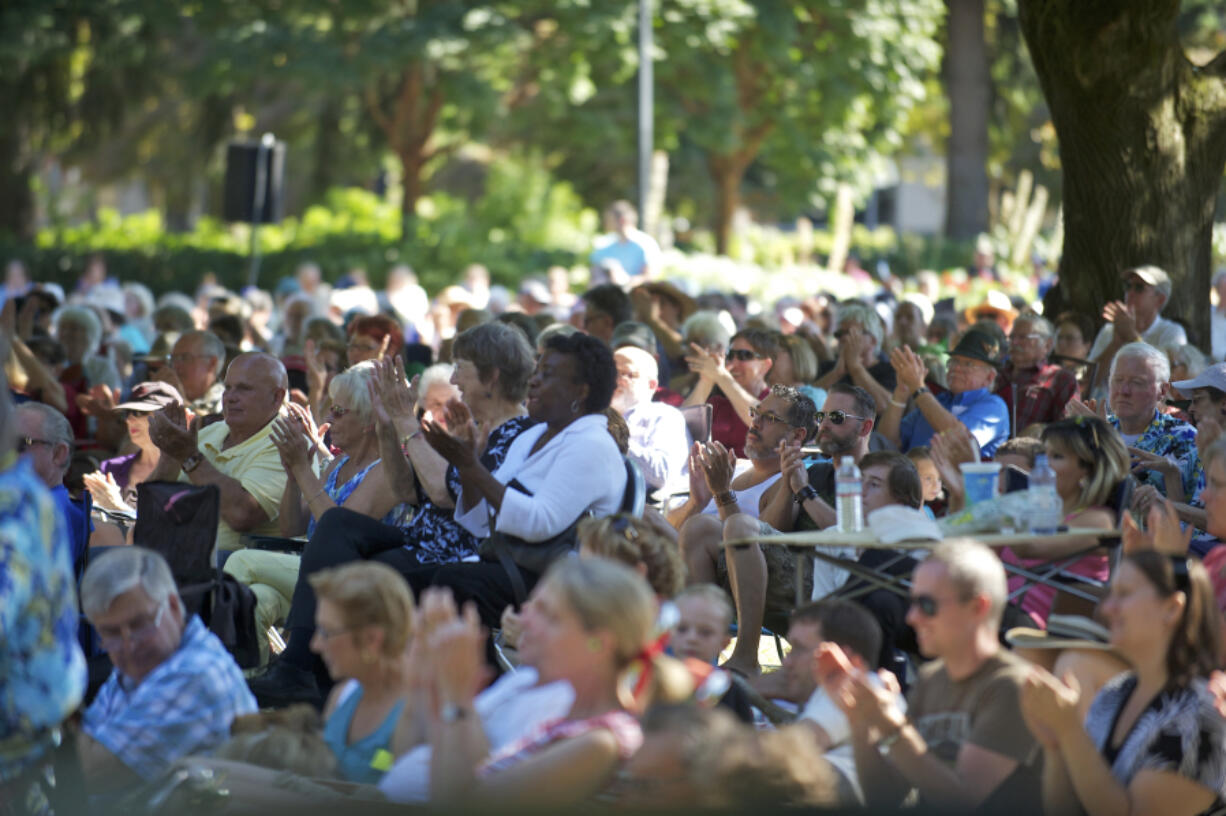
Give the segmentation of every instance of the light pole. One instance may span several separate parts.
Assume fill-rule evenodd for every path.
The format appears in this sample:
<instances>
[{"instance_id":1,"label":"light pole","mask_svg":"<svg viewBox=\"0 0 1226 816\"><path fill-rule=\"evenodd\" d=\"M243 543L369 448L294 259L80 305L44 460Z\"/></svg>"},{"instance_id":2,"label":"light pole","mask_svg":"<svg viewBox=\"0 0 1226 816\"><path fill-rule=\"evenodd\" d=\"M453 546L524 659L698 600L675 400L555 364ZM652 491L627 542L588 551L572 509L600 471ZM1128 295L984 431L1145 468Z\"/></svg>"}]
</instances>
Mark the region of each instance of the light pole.
<instances>
[{"instance_id":1,"label":"light pole","mask_svg":"<svg viewBox=\"0 0 1226 816\"><path fill-rule=\"evenodd\" d=\"M653 37L652 24L653 16L651 0L639 0L639 30L638 49L639 61L638 84L638 197L639 228L646 231L648 209L650 198L651 174L654 143L653 132L654 91L653 80L652 45Z\"/></svg>"}]
</instances>

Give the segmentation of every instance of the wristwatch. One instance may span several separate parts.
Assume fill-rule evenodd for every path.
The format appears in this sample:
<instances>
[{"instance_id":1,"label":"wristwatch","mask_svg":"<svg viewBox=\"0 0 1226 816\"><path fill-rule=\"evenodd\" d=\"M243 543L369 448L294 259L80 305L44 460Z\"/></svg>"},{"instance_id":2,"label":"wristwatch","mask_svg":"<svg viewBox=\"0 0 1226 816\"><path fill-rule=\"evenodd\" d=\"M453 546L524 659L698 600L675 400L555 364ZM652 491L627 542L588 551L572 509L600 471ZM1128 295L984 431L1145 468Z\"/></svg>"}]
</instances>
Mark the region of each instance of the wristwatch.
<instances>
[{"instance_id":1,"label":"wristwatch","mask_svg":"<svg viewBox=\"0 0 1226 816\"><path fill-rule=\"evenodd\" d=\"M818 494L813 486L808 484L794 493L793 498L797 505L802 505L806 501L818 498Z\"/></svg>"},{"instance_id":2,"label":"wristwatch","mask_svg":"<svg viewBox=\"0 0 1226 816\"><path fill-rule=\"evenodd\" d=\"M926 393L930 393L930 390L925 386L921 386L911 395L910 399L917 399L921 395Z\"/></svg>"},{"instance_id":3,"label":"wristwatch","mask_svg":"<svg viewBox=\"0 0 1226 816\"><path fill-rule=\"evenodd\" d=\"M189 474L195 470L200 465L204 459L203 455L198 450L182 462L181 468L183 472Z\"/></svg>"}]
</instances>

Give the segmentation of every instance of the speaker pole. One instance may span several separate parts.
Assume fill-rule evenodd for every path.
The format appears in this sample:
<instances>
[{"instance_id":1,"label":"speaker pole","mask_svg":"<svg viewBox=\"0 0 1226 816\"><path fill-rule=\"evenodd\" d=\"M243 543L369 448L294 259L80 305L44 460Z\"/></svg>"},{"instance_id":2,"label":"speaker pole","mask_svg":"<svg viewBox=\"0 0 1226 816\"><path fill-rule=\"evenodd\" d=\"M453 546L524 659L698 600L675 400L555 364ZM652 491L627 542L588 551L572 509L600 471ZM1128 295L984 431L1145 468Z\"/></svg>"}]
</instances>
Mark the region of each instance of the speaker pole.
<instances>
[{"instance_id":1,"label":"speaker pole","mask_svg":"<svg viewBox=\"0 0 1226 816\"><path fill-rule=\"evenodd\" d=\"M252 202L252 220L249 252L250 262L247 285L254 289L257 285L260 263L258 236L259 226L265 219L264 214L269 167L270 163L268 159L275 144L275 135L265 132L257 148L254 177L255 179Z\"/></svg>"}]
</instances>

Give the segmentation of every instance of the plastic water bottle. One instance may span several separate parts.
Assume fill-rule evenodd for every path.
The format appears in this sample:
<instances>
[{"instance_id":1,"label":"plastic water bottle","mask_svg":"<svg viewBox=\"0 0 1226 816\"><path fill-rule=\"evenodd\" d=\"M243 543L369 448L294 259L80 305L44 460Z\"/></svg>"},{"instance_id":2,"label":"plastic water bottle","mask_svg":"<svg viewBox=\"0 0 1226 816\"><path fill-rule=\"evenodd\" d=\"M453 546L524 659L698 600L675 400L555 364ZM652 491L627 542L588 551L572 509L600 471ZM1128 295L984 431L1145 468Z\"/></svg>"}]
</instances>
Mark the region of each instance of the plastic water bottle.
<instances>
[{"instance_id":1,"label":"plastic water bottle","mask_svg":"<svg viewBox=\"0 0 1226 816\"><path fill-rule=\"evenodd\" d=\"M1029 476L1028 501L1030 508L1029 531L1034 534L1043 535L1054 534L1062 522L1063 504L1056 488L1056 475L1048 463L1046 454L1038 454L1035 465Z\"/></svg>"},{"instance_id":2,"label":"plastic water bottle","mask_svg":"<svg viewBox=\"0 0 1226 816\"><path fill-rule=\"evenodd\" d=\"M863 526L862 507L862 473L851 456L844 456L836 471L836 501L837 527L840 532L849 533L861 532Z\"/></svg>"}]
</instances>

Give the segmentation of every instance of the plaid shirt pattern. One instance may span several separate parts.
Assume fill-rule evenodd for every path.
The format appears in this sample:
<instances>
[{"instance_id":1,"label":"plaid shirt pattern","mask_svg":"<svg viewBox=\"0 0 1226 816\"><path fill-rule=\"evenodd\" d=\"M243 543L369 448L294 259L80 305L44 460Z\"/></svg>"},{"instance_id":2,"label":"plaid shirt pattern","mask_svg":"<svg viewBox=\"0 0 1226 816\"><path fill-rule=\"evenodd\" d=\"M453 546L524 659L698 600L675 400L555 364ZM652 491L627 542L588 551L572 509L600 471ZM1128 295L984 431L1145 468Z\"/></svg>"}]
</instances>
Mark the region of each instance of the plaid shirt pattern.
<instances>
[{"instance_id":1,"label":"plaid shirt pattern","mask_svg":"<svg viewBox=\"0 0 1226 816\"><path fill-rule=\"evenodd\" d=\"M1050 423L1063 418L1066 405L1077 393L1077 380L1073 373L1057 365L1046 364L1017 374L1010 367L998 373L996 394L1004 400L1008 408L1014 434L1018 434L1033 423ZM1016 405L1013 399L1016 392Z\"/></svg>"},{"instance_id":2,"label":"plaid shirt pattern","mask_svg":"<svg viewBox=\"0 0 1226 816\"><path fill-rule=\"evenodd\" d=\"M1155 411L1155 418L1137 440L1133 447L1164 457L1178 464L1181 473L1185 497L1195 496L1198 482L1201 477L1201 468L1195 443L1196 429L1191 425L1171 415ZM1139 483L1154 485L1165 497L1166 491L1164 480L1158 472L1147 470L1135 475ZM1117 431L1121 428L1118 418L1113 414L1108 416L1108 421Z\"/></svg>"},{"instance_id":3,"label":"plaid shirt pattern","mask_svg":"<svg viewBox=\"0 0 1226 816\"><path fill-rule=\"evenodd\" d=\"M187 624L178 650L134 687L115 669L84 716L84 730L144 779L156 777L180 757L212 750L228 739L231 723L236 716L256 712L257 706L236 663L215 635L208 631L195 615Z\"/></svg>"}]
</instances>

